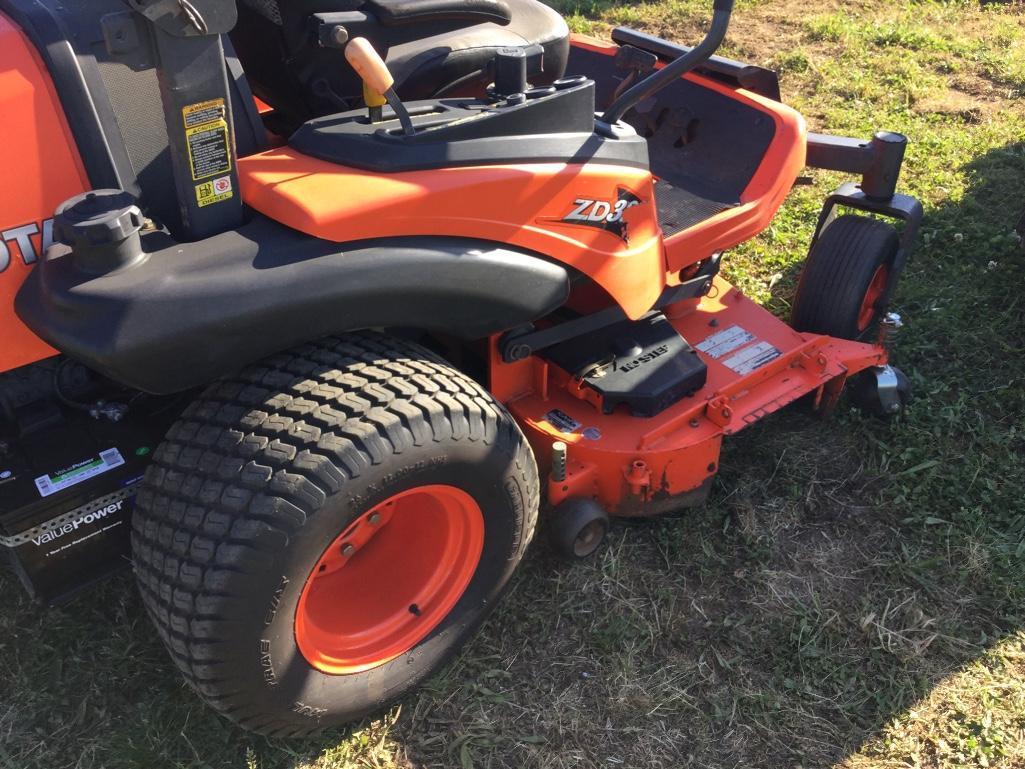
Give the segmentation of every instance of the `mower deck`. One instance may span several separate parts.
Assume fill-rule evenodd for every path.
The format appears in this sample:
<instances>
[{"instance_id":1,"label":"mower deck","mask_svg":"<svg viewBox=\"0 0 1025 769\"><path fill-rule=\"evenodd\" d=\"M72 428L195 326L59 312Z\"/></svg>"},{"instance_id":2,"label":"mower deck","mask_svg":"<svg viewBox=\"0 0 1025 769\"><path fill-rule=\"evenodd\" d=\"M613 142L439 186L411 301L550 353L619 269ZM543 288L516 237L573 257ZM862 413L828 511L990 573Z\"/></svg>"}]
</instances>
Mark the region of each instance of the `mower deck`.
<instances>
[{"instance_id":1,"label":"mower deck","mask_svg":"<svg viewBox=\"0 0 1025 769\"><path fill-rule=\"evenodd\" d=\"M613 514L630 516L655 514L668 508L700 503L717 468L721 440L808 393L815 393L817 404L831 404L849 375L886 362L886 351L881 346L797 332L718 276L711 291L695 306L669 308L666 313L676 330L695 348L709 369L705 385L655 416L642 419L619 410L606 415L590 401L588 389L556 367L539 359L497 366L508 396L508 406L527 434L542 465L548 462L553 440L568 443L567 479L549 484L549 503L555 505L568 497L595 497ZM654 369L660 364L657 358L641 363ZM517 385L525 389L514 395Z\"/></svg>"}]
</instances>

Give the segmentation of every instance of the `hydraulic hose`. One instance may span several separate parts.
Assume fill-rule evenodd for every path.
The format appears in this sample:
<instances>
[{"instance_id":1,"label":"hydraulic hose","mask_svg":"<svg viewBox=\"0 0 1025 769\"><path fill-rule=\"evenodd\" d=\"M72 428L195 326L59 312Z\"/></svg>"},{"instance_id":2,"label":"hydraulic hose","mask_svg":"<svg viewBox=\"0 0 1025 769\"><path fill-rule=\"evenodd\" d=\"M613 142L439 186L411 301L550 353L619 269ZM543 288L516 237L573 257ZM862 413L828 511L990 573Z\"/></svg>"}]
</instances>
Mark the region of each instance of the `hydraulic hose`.
<instances>
[{"instance_id":1,"label":"hydraulic hose","mask_svg":"<svg viewBox=\"0 0 1025 769\"><path fill-rule=\"evenodd\" d=\"M612 124L618 121L637 104L653 95L688 72L693 70L713 55L722 43L727 32L732 12L733 0L715 0L711 25L709 31L705 37L697 46L638 83L622 94L609 106L601 117L601 121Z\"/></svg>"}]
</instances>

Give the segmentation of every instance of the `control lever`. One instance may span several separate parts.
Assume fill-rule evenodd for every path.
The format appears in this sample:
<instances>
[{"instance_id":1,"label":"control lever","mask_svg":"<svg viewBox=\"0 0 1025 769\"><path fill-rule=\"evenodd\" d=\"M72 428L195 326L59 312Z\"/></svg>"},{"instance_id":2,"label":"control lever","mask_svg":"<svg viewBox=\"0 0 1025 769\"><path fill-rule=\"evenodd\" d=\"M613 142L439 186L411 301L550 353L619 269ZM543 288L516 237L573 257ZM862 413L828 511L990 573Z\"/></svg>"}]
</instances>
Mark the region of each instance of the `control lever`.
<instances>
[{"instance_id":1,"label":"control lever","mask_svg":"<svg viewBox=\"0 0 1025 769\"><path fill-rule=\"evenodd\" d=\"M363 81L365 100L368 106L371 122L377 122L380 118L379 110L383 103L381 99L388 103L398 117L404 132L408 136L414 135L415 131L408 111L402 103L394 89L394 79L383 60L366 38L358 37L349 41L344 51L346 59Z\"/></svg>"},{"instance_id":2,"label":"control lever","mask_svg":"<svg viewBox=\"0 0 1025 769\"><path fill-rule=\"evenodd\" d=\"M612 104L606 109L601 118L604 123L614 124L639 103L676 81L685 74L692 71L710 58L724 41L728 28L735 0L714 0L712 21L708 33L700 43L659 70L637 82L624 92L617 94Z\"/></svg>"}]
</instances>

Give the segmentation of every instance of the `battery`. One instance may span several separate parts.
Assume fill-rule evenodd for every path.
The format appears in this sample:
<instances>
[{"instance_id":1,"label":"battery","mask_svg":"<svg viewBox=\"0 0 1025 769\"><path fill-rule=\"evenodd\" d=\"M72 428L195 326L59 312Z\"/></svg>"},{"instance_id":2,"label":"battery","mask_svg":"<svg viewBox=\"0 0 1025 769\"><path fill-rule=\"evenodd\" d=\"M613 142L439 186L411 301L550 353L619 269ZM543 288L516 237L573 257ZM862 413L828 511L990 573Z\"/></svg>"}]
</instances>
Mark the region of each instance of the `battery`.
<instances>
[{"instance_id":1,"label":"battery","mask_svg":"<svg viewBox=\"0 0 1025 769\"><path fill-rule=\"evenodd\" d=\"M48 604L58 603L83 588L129 563L130 518L135 496L153 448L167 430L169 415L130 414L120 422L96 420L83 413L70 413L54 425L7 444L7 451L0 456L0 545L28 592L36 599Z\"/></svg>"}]
</instances>

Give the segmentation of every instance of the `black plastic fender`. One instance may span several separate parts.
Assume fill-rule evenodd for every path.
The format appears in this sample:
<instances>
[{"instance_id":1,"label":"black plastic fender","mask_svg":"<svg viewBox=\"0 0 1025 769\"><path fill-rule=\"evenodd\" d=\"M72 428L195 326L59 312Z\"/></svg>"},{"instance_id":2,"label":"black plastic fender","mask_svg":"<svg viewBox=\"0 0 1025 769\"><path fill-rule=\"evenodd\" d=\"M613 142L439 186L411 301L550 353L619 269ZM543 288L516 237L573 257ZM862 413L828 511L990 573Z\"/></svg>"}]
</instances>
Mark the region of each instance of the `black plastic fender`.
<instances>
[{"instance_id":1,"label":"black plastic fender","mask_svg":"<svg viewBox=\"0 0 1025 769\"><path fill-rule=\"evenodd\" d=\"M156 394L174 393L204 384L264 356L323 336L364 328L398 326L450 333L464 339L479 339L537 319L560 307L569 296L569 269L536 255L491 242L449 237L411 237L340 244L310 237L260 216L242 227L194 243L178 244L160 232L143 239L147 255L141 262L98 276L79 271L67 246L53 246L23 285L15 301L16 312L37 335L63 353L125 385Z\"/></svg>"}]
</instances>

